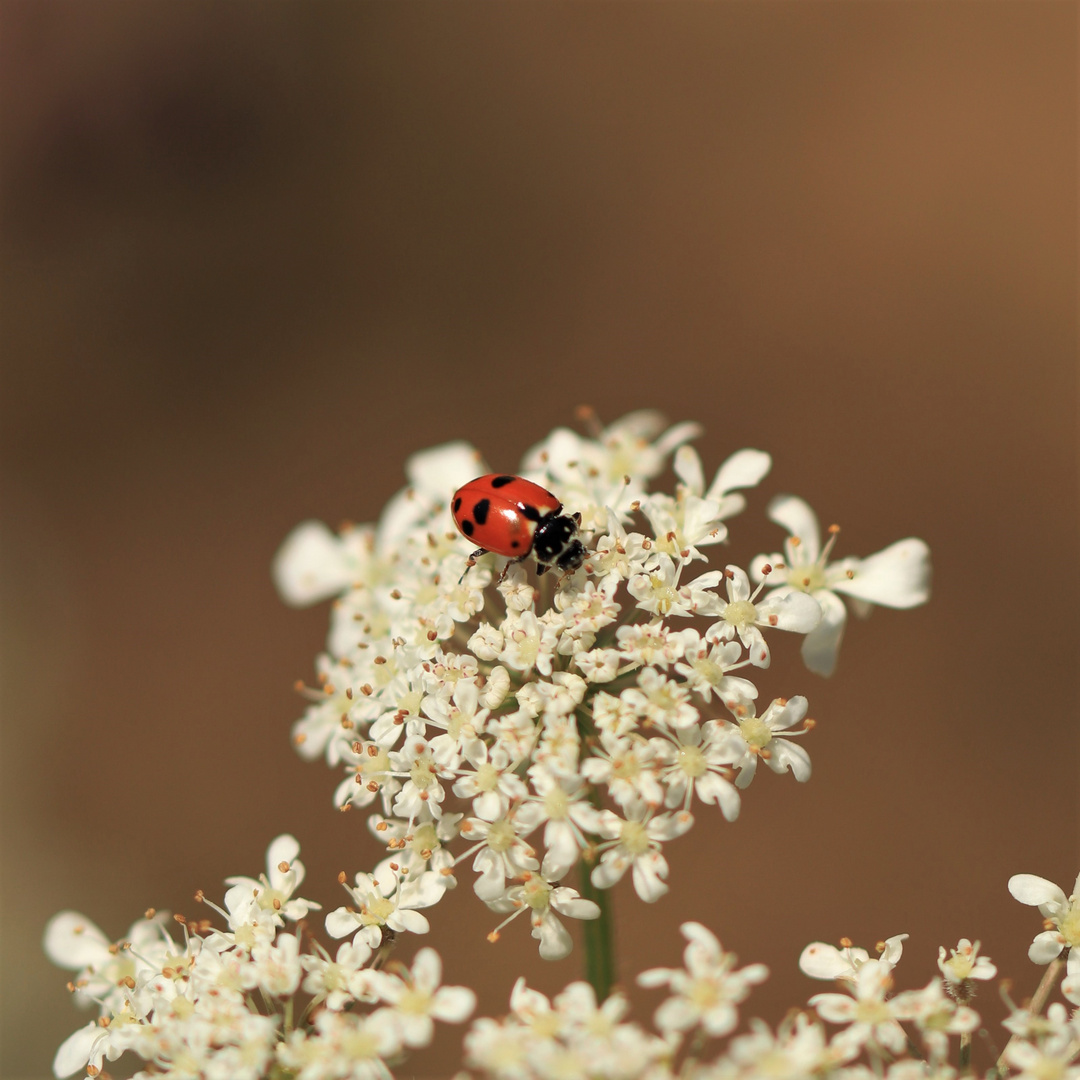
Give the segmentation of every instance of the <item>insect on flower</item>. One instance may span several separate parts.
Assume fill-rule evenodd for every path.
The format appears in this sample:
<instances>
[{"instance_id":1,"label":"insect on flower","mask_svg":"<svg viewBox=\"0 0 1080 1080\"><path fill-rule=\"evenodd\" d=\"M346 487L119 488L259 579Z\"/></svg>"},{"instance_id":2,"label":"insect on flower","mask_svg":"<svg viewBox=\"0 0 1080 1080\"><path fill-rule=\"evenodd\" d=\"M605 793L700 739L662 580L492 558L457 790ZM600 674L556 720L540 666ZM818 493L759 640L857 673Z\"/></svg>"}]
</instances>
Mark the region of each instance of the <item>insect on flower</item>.
<instances>
[{"instance_id":1,"label":"insect on flower","mask_svg":"<svg viewBox=\"0 0 1080 1080\"><path fill-rule=\"evenodd\" d=\"M470 481L457 490L452 501L452 514L458 530L467 538L481 545L470 555L465 572L472 567L479 556L490 552L508 557L510 561L504 569L533 555L538 563L537 573L542 574L554 566L568 575L581 566L588 552L578 537L580 514L562 515L562 505L554 494L537 484L517 476L506 474L489 474Z\"/></svg>"}]
</instances>

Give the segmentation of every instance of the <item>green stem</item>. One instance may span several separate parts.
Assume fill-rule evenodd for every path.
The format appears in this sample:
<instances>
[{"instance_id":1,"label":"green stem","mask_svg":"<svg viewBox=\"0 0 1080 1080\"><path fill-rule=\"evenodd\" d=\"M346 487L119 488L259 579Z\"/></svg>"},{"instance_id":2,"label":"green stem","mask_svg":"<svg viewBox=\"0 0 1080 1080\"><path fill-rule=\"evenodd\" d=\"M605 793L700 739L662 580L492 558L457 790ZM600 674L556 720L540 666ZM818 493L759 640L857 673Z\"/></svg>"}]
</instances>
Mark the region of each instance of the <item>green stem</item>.
<instances>
[{"instance_id":1,"label":"green stem","mask_svg":"<svg viewBox=\"0 0 1080 1080\"><path fill-rule=\"evenodd\" d=\"M603 1003L609 995L615 980L614 925L609 890L598 889L590 880L591 866L584 860L580 863L581 873L581 896L596 903L601 910L598 919L583 921L586 977L594 990L598 1003Z\"/></svg>"}]
</instances>

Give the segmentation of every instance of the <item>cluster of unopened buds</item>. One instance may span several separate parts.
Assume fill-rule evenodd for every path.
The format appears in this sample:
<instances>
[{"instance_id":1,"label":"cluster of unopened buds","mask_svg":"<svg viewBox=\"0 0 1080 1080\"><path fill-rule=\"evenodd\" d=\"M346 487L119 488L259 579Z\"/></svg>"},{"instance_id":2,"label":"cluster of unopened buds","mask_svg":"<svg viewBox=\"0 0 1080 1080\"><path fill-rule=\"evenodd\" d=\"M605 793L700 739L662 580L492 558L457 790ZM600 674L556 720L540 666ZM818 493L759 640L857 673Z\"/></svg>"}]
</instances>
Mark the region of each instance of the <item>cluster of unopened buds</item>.
<instances>
[{"instance_id":1,"label":"cluster of unopened buds","mask_svg":"<svg viewBox=\"0 0 1080 1080\"><path fill-rule=\"evenodd\" d=\"M636 413L588 436L559 428L526 455L518 474L491 474L473 447L457 442L415 455L407 464L408 484L374 524L333 531L311 521L293 531L275 561L277 587L295 605L333 598L329 638L307 709L292 732L298 752L340 771L333 803L362 814L388 854L370 871L341 876L347 903L327 913L321 928L340 944L332 955L308 925L319 904L292 895L304 877L295 839L284 835L271 844L265 876L233 879L220 907L197 895L217 916L196 920L149 914L114 944L82 916L64 912L49 924L45 947L55 962L79 972L70 987L101 1015L66 1041L54 1062L57 1077L101 1067L129 1049L148 1064L141 1076L323 1080L378 1077L432 1038L434 1021L461 1023L475 1007L472 990L441 985L441 962L430 947L416 951L409 968L390 955L407 935L428 933L427 915L469 864L476 897L501 917L489 940L523 913L544 959L566 957L572 941L563 919L599 920L604 892L628 875L642 901L657 902L668 889L664 845L692 828L695 811L734 821L759 765L804 782L810 775L808 702L798 693L762 699L756 684L770 666L772 631L800 635L802 659L813 673L832 674L850 607L913 607L929 596L929 553L923 541L908 537L869 557L832 559L837 528L823 541L814 512L796 496L776 496L767 513L787 534L782 551L708 569L709 554L728 541L727 524L772 465L761 450L737 451L709 479L690 441L697 425L664 426L654 413ZM731 1075L947 1076L950 1039L967 1048L980 1020L969 1005L975 983L995 973L976 945L961 940L925 990L891 994L902 937L888 939L876 957L850 947L809 946L800 962L808 976L839 980L844 992L816 995L810 1012L736 1036L739 1005L766 973L760 964L738 969L707 928L688 922L684 967L643 972L641 986L668 988L651 1033L626 1019L629 1003L598 976L549 1000L519 981L504 1020L476 1020L466 1037L465 1065L473 1074L513 1080ZM1076 1022L1060 1006L1042 1016L1016 1009L1003 1065L1039 1076L1032 1054L1072 1062ZM1047 963L1080 938L1075 901L1039 878L1022 875L1009 883L1018 899L1039 906L1055 926L1033 944L1032 958ZM677 480L671 493L648 490L670 465ZM1075 1001L1078 987L1068 978L1062 990Z\"/></svg>"}]
</instances>

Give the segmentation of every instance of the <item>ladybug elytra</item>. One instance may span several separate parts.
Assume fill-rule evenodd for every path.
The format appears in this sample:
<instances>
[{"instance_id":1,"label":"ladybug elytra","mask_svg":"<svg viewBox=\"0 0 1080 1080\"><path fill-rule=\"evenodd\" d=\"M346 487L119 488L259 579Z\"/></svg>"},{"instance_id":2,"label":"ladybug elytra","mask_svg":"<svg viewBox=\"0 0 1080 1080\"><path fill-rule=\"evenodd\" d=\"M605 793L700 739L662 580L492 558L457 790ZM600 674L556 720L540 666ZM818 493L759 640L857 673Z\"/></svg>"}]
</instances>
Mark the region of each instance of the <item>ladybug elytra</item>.
<instances>
[{"instance_id":1,"label":"ladybug elytra","mask_svg":"<svg viewBox=\"0 0 1080 1080\"><path fill-rule=\"evenodd\" d=\"M577 537L581 514L563 515L561 503L554 494L537 484L517 476L506 474L489 474L470 481L455 492L451 506L456 527L465 537L480 545L469 557L466 572L482 554L490 552L508 557L511 565L533 555L537 562L539 575L556 566L566 575L578 569L586 559L587 549Z\"/></svg>"}]
</instances>

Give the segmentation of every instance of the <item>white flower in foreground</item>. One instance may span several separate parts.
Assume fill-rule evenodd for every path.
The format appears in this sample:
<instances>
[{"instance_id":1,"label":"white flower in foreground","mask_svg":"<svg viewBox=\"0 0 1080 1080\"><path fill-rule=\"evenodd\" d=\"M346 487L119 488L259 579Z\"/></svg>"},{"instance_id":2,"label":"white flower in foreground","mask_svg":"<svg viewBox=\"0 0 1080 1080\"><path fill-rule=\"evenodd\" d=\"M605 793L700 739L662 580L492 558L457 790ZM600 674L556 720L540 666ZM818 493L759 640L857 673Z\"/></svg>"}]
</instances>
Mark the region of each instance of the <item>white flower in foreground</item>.
<instances>
[{"instance_id":1,"label":"white flower in foreground","mask_svg":"<svg viewBox=\"0 0 1080 1080\"><path fill-rule=\"evenodd\" d=\"M980 942L972 942L966 938L961 938L956 948L950 950L947 958L945 946L939 947L938 966L950 989L954 994L972 981L983 981L993 979L997 973L997 968L987 957L979 955ZM967 1000L971 991L963 990L959 1000Z\"/></svg>"},{"instance_id":2,"label":"white flower in foreground","mask_svg":"<svg viewBox=\"0 0 1080 1080\"><path fill-rule=\"evenodd\" d=\"M777 774L790 770L797 781L804 782L810 778L811 766L809 754L801 747L789 740L807 733L813 727L813 721L805 718L808 707L806 698L798 696L788 699L774 699L759 718L755 715L753 703L738 704L733 710L737 723L727 725L731 740L737 744L731 759L732 766L738 770L737 787L745 788L753 781L759 757ZM802 728L791 730L801 722Z\"/></svg>"},{"instance_id":3,"label":"white flower in foreground","mask_svg":"<svg viewBox=\"0 0 1080 1080\"><path fill-rule=\"evenodd\" d=\"M897 1020L904 1017L897 1010L895 1002L888 999L887 995L892 986L892 964L879 960L867 960L859 966L850 985L851 994L830 993L816 994L808 1002L826 1022L848 1025L838 1038L851 1047L871 1046L895 1053L901 1052L906 1044L906 1035Z\"/></svg>"},{"instance_id":4,"label":"white flower in foreground","mask_svg":"<svg viewBox=\"0 0 1080 1080\"><path fill-rule=\"evenodd\" d=\"M1010 878L1008 885L1010 893L1021 903L1038 907L1041 914L1056 927L1036 935L1029 949L1029 958L1036 964L1049 964L1067 947L1069 951L1067 971L1070 976L1080 975L1080 874L1076 879L1072 893L1068 898L1059 886L1043 878L1028 874L1019 874Z\"/></svg>"},{"instance_id":5,"label":"white flower in foreground","mask_svg":"<svg viewBox=\"0 0 1080 1080\"><path fill-rule=\"evenodd\" d=\"M440 899L445 888L440 875L432 871L423 872L416 878L404 879L385 862L374 875L359 872L355 875L356 887L344 886L356 904L336 909L326 916L326 930L333 937L339 939L354 934L354 943L363 942L374 950L382 944L384 927L395 932L428 933L429 921L415 909L431 906Z\"/></svg>"},{"instance_id":6,"label":"white flower in foreground","mask_svg":"<svg viewBox=\"0 0 1080 1080\"><path fill-rule=\"evenodd\" d=\"M824 942L815 942L804 948L799 960L800 970L811 978L833 980L853 981L859 968L872 958L866 949L853 946L849 940L843 939L840 948ZM890 937L878 945L878 961L894 967L900 960L907 934L901 934Z\"/></svg>"},{"instance_id":7,"label":"white flower in foreground","mask_svg":"<svg viewBox=\"0 0 1080 1080\"><path fill-rule=\"evenodd\" d=\"M1016 1010L1003 1024L1017 1036L1009 1042L1003 1054L1005 1061L1017 1071L1014 1075L1017 1080L1076 1080L1080 1075L1080 1065L1075 1062L1078 1036L1075 1021L1071 1022L1067 1010L1057 1001L1048 1006L1045 1016L1031 1013L1027 1010Z\"/></svg>"},{"instance_id":8,"label":"white flower in foreground","mask_svg":"<svg viewBox=\"0 0 1080 1080\"><path fill-rule=\"evenodd\" d=\"M796 590L788 591L775 590L759 602L758 597L767 582L771 568L761 567L762 580L752 591L746 571L730 564L725 569L727 604L722 607L719 621L710 628L706 636L709 640L728 641L737 636L747 653L750 663L761 668L769 667L771 655L762 630L770 628L805 634L814 630L822 619L820 604L808 593Z\"/></svg>"},{"instance_id":9,"label":"white flower in foreground","mask_svg":"<svg viewBox=\"0 0 1080 1080\"><path fill-rule=\"evenodd\" d=\"M688 921L679 928L689 944L684 948L684 969L651 969L641 973L636 981L643 987L669 986L672 996L659 1007L655 1015L655 1024L664 1033L684 1032L699 1025L707 1036L718 1037L730 1033L738 1023L737 1005L747 997L752 987L764 981L769 973L763 964L754 964L735 971L737 957L725 952L716 937L704 925Z\"/></svg>"},{"instance_id":10,"label":"white flower in foreground","mask_svg":"<svg viewBox=\"0 0 1080 1080\"><path fill-rule=\"evenodd\" d=\"M981 1022L979 1014L966 1005L959 1004L947 995L941 979L934 978L924 989L902 992L892 1000L891 1005L896 1016L912 1023L920 1033L933 1061L945 1061L949 1051L949 1036L970 1034L978 1028Z\"/></svg>"},{"instance_id":11,"label":"white flower in foreground","mask_svg":"<svg viewBox=\"0 0 1080 1080\"><path fill-rule=\"evenodd\" d=\"M641 899L649 903L659 900L668 890L665 880L668 874L668 863L661 853L661 844L686 832L693 825L693 816L687 811L655 815L645 806L629 812L625 820L608 809L599 814L599 833L608 839L597 848L602 852L600 861L591 872L591 881L599 889L611 888L631 868L635 890Z\"/></svg>"},{"instance_id":12,"label":"white flower in foreground","mask_svg":"<svg viewBox=\"0 0 1080 1080\"><path fill-rule=\"evenodd\" d=\"M522 885L508 889L503 899L489 902L488 906L497 911L513 910L512 914L487 936L491 943L498 941L501 929L518 916L528 912L532 928L532 936L540 941L539 952L542 958L549 960L561 959L571 952L573 945L570 935L557 916L587 920L597 919L600 915L600 907L592 901L581 898L576 889L555 885L540 874L526 873Z\"/></svg>"},{"instance_id":13,"label":"white flower in foreground","mask_svg":"<svg viewBox=\"0 0 1080 1080\"><path fill-rule=\"evenodd\" d=\"M805 637L801 651L808 669L824 676L833 674L846 621L846 608L839 594L850 596L857 614L868 614L871 604L903 609L927 602L930 591L929 547L920 538L906 538L865 559L851 557L829 564L829 556L839 531L833 526L829 541L822 547L817 517L806 502L794 496L779 496L770 502L769 517L789 531L784 555L759 556L751 563L755 580L762 580L766 564L772 568L768 584L786 582L769 594L770 598L800 591L811 595L822 608L821 623Z\"/></svg>"},{"instance_id":14,"label":"white flower in foreground","mask_svg":"<svg viewBox=\"0 0 1080 1080\"><path fill-rule=\"evenodd\" d=\"M402 977L383 975L378 984L380 998L392 1006L392 1010L381 1010L376 1015L384 1015L388 1022L396 1026L401 1042L407 1046L416 1047L428 1045L434 1036L434 1020L452 1023L460 1023L467 1019L475 1007L476 995L472 990L464 987L441 986L442 966L438 953L434 949L424 948L417 953L410 971Z\"/></svg>"},{"instance_id":15,"label":"white flower in foreground","mask_svg":"<svg viewBox=\"0 0 1080 1080\"><path fill-rule=\"evenodd\" d=\"M241 876L226 878L226 884L245 887L250 890L251 902L264 911L291 921L296 921L306 916L310 910L318 910L322 905L300 898L292 899L293 894L303 881L306 872L303 864L298 857L300 845L292 835L284 834L272 841L267 850L267 872L257 879Z\"/></svg>"}]
</instances>

